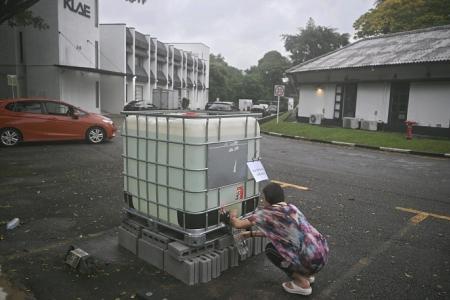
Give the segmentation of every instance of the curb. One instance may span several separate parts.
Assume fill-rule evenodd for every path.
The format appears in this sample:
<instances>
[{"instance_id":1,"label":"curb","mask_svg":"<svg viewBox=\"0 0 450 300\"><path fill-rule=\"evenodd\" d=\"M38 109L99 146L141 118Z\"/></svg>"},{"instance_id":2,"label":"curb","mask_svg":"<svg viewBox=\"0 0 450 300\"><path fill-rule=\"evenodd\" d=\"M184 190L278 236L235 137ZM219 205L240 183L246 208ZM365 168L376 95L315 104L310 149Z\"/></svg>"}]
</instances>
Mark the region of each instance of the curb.
<instances>
[{"instance_id":1,"label":"curb","mask_svg":"<svg viewBox=\"0 0 450 300\"><path fill-rule=\"evenodd\" d=\"M308 138L301 136L294 136L261 130L260 132L268 135L282 137L291 139L302 140L313 142L323 143L337 145L342 146L362 148L374 150L392 152L399 153L416 155L432 157L450 158L450 153L439 153L419 151L408 149L385 147L375 146L337 141L330 141L315 139Z\"/></svg>"}]
</instances>

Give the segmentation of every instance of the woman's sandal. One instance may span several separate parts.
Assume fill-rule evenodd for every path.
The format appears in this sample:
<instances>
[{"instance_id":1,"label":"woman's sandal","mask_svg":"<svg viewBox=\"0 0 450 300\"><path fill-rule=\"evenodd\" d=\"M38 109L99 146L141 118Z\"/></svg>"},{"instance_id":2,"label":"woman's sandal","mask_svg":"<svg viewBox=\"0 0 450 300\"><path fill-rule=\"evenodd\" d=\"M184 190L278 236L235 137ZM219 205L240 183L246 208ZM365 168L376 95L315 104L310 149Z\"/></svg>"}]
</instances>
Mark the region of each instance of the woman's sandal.
<instances>
[{"instance_id":1,"label":"woman's sandal","mask_svg":"<svg viewBox=\"0 0 450 300\"><path fill-rule=\"evenodd\" d=\"M297 285L296 285L294 281L290 281L292 288L288 287L288 285L286 285L290 282L284 282L282 285L282 286L286 292L294 294L298 294L306 296L310 295L312 293L312 289L311 287L307 288L303 288Z\"/></svg>"}]
</instances>

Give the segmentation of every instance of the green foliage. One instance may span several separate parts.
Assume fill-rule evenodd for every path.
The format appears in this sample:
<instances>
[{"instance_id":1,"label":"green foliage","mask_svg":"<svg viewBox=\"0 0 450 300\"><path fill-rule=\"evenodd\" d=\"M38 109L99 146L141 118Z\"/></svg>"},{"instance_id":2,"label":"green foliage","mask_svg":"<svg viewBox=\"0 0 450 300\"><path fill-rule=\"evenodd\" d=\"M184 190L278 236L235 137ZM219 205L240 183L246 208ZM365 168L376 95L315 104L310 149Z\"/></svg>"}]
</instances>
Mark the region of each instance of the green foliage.
<instances>
[{"instance_id":1,"label":"green foliage","mask_svg":"<svg viewBox=\"0 0 450 300\"><path fill-rule=\"evenodd\" d=\"M276 51L270 51L263 56L258 62L258 66L253 66L245 72L245 73L227 64L222 56L211 54L210 59L210 79L209 100L214 101L218 98L222 101L232 101L237 102L239 98L251 99L255 100L260 99L273 99L273 86L276 84L281 84L281 79L285 70L290 66L289 60Z\"/></svg>"},{"instance_id":2,"label":"green foliage","mask_svg":"<svg viewBox=\"0 0 450 300\"><path fill-rule=\"evenodd\" d=\"M335 29L324 26L317 26L312 18L310 18L305 28L299 28L299 33L294 35L285 34L281 36L284 40L284 46L286 51L290 52L290 56L294 64L301 63L339 48L348 44L349 42L349 33L339 34Z\"/></svg>"},{"instance_id":3,"label":"green foliage","mask_svg":"<svg viewBox=\"0 0 450 300\"><path fill-rule=\"evenodd\" d=\"M359 38L384 34L411 30L435 26L450 24L450 0L382 0L375 3L375 7L371 9L356 20L353 25L356 31L355 36Z\"/></svg>"},{"instance_id":4,"label":"green foliage","mask_svg":"<svg viewBox=\"0 0 450 300\"><path fill-rule=\"evenodd\" d=\"M37 29L42 30L48 29L49 27L48 25L42 17L33 15L32 11L28 10L25 10L15 15L15 16L8 20L8 25L12 27L17 26L32 26Z\"/></svg>"},{"instance_id":5,"label":"green foliage","mask_svg":"<svg viewBox=\"0 0 450 300\"><path fill-rule=\"evenodd\" d=\"M240 97L239 86L240 88L244 76L241 71L227 64L224 59L220 54L218 55L210 54L210 77L209 100L214 101L218 98L222 101L237 101L238 97Z\"/></svg>"}]
</instances>

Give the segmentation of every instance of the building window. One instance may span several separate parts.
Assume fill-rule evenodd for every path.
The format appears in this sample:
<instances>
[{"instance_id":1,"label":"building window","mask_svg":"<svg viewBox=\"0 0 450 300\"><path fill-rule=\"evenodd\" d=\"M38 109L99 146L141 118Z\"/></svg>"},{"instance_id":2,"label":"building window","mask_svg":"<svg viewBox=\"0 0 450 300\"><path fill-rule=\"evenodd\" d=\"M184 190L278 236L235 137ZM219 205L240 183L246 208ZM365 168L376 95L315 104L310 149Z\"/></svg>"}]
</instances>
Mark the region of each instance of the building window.
<instances>
[{"instance_id":1,"label":"building window","mask_svg":"<svg viewBox=\"0 0 450 300\"><path fill-rule=\"evenodd\" d=\"M95 41L95 68L96 68L100 67L98 66L99 64L99 57L98 53L99 53L98 41Z\"/></svg>"},{"instance_id":2,"label":"building window","mask_svg":"<svg viewBox=\"0 0 450 300\"><path fill-rule=\"evenodd\" d=\"M96 108L99 108L100 106L100 92L99 81L96 81L95 89L96 95L95 94L96 100L95 98L96 102Z\"/></svg>"}]
</instances>

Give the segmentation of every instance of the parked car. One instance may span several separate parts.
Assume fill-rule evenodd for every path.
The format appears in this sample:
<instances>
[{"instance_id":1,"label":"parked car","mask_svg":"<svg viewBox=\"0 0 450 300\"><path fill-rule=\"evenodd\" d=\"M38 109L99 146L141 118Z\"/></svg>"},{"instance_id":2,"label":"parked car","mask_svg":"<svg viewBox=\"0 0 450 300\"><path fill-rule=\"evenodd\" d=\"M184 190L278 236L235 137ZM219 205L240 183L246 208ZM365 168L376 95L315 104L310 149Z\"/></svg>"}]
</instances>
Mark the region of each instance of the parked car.
<instances>
[{"instance_id":1,"label":"parked car","mask_svg":"<svg viewBox=\"0 0 450 300\"><path fill-rule=\"evenodd\" d=\"M207 102L204 109L207 110L208 110L211 105L215 103L213 102Z\"/></svg>"},{"instance_id":2,"label":"parked car","mask_svg":"<svg viewBox=\"0 0 450 300\"><path fill-rule=\"evenodd\" d=\"M90 143L97 144L109 139L115 137L117 129L112 120L99 114L90 113L66 103L58 101L43 99L8 99L0 101L0 141L2 146L16 146L19 142L38 141L77 140L85 140Z\"/></svg>"},{"instance_id":3,"label":"parked car","mask_svg":"<svg viewBox=\"0 0 450 300\"><path fill-rule=\"evenodd\" d=\"M277 112L277 106L275 105L269 105L268 109L267 110L269 114L276 114Z\"/></svg>"},{"instance_id":4,"label":"parked car","mask_svg":"<svg viewBox=\"0 0 450 300\"><path fill-rule=\"evenodd\" d=\"M213 103L206 109L209 111L239 111L239 109L235 106L233 102L219 102L217 101Z\"/></svg>"},{"instance_id":5,"label":"parked car","mask_svg":"<svg viewBox=\"0 0 450 300\"><path fill-rule=\"evenodd\" d=\"M126 111L139 111L150 110L154 110L159 109L153 104L147 103L142 100L135 100L131 101L125 105L123 110Z\"/></svg>"},{"instance_id":6,"label":"parked car","mask_svg":"<svg viewBox=\"0 0 450 300\"><path fill-rule=\"evenodd\" d=\"M269 115L268 111L266 109L263 105L253 105L251 109L251 112L256 113L261 113L264 118L266 116Z\"/></svg>"}]
</instances>

